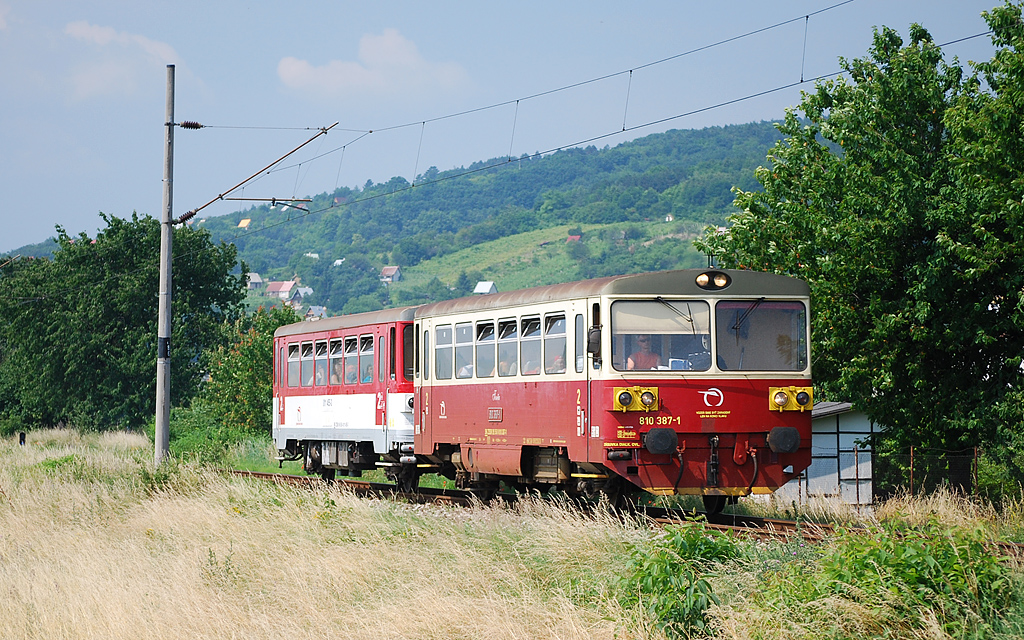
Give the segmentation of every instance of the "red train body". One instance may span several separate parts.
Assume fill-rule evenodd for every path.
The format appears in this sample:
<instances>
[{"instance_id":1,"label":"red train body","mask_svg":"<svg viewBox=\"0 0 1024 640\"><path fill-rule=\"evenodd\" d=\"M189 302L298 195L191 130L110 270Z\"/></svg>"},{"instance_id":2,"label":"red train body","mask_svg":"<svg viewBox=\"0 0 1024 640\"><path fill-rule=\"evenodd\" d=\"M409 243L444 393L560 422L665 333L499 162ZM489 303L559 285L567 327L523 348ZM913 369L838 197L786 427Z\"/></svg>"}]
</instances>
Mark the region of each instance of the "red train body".
<instances>
[{"instance_id":1,"label":"red train body","mask_svg":"<svg viewBox=\"0 0 1024 640\"><path fill-rule=\"evenodd\" d=\"M807 285L799 280L769 274L718 270L687 270L615 277L453 300L412 308L348 316L282 327L275 337L275 440L286 457L304 457L307 470L330 475L384 466L395 481L409 490L423 471L436 471L454 479L457 485L487 493L505 485L545 490L556 486L571 493L604 491L614 496L640 489L657 494L701 494L715 507L736 496L775 490L810 465L811 391ZM367 355L375 366L367 382L319 384L316 372L331 369L336 349L340 360Z\"/></svg>"}]
</instances>

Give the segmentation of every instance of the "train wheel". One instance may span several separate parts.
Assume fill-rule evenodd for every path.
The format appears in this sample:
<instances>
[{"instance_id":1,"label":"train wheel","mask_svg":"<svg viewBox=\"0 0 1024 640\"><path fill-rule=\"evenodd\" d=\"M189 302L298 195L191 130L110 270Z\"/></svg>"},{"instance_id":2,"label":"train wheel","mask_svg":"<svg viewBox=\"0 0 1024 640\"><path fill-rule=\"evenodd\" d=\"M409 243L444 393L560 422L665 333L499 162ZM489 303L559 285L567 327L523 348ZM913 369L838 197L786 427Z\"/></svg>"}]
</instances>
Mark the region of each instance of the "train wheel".
<instances>
[{"instance_id":1,"label":"train wheel","mask_svg":"<svg viewBox=\"0 0 1024 640\"><path fill-rule=\"evenodd\" d=\"M716 495L703 495L702 497L706 513L710 515L721 513L726 505L728 500L728 496Z\"/></svg>"}]
</instances>

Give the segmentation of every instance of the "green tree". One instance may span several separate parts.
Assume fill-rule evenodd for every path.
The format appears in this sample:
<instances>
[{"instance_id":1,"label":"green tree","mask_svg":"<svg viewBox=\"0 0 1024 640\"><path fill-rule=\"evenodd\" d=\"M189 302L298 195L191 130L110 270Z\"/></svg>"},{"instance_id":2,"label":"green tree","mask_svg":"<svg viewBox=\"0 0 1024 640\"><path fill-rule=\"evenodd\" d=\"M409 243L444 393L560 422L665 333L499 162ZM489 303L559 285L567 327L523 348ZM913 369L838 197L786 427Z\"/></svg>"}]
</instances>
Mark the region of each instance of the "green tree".
<instances>
[{"instance_id":1,"label":"green tree","mask_svg":"<svg viewBox=\"0 0 1024 640\"><path fill-rule=\"evenodd\" d=\"M251 316L237 320L232 327L232 344L219 346L205 357L209 373L209 379L202 388L199 396L211 417L219 424L254 435L269 435L272 422L273 342L274 330L283 325L301 320L290 307L275 307L268 309L261 307Z\"/></svg>"},{"instance_id":2,"label":"green tree","mask_svg":"<svg viewBox=\"0 0 1024 640\"><path fill-rule=\"evenodd\" d=\"M1020 234L1021 126L1020 89L1024 66L1020 64L1020 8L1008 5L985 16L997 31L995 42L1000 49L993 61L980 67L993 91L983 91L977 80L964 81L961 67L944 63L942 53L922 27L911 25L908 46L888 27L876 32L868 57L842 63L850 78L823 82L801 100L802 119L792 110L778 128L786 137L769 151L770 165L755 172L763 191L737 191L732 225L724 234L708 233L697 246L717 257L722 265L791 274L807 279L812 289L814 370L821 397L852 401L883 426L896 443L956 448L990 441L997 428L996 410L1021 384L1020 354L1024 348L1021 299L1024 241ZM1016 165L1004 166L1003 147L1016 148ZM1015 113L1016 120L1000 120L995 113Z\"/></svg>"},{"instance_id":3,"label":"green tree","mask_svg":"<svg viewBox=\"0 0 1024 640\"><path fill-rule=\"evenodd\" d=\"M98 429L141 426L155 411L156 345L159 278L160 223L152 218L133 215L131 221L101 214L108 226L92 240L84 234L73 238L58 226L58 249L51 259L16 260L2 269L0 276L0 386L10 397L2 408L7 424L31 426L69 424ZM172 404L186 402L196 393L202 373L200 355L223 340L222 324L240 317L244 295L244 276L231 274L238 268L234 245L214 245L206 232L183 227L174 231L174 260L172 301L171 374Z\"/></svg>"}]
</instances>

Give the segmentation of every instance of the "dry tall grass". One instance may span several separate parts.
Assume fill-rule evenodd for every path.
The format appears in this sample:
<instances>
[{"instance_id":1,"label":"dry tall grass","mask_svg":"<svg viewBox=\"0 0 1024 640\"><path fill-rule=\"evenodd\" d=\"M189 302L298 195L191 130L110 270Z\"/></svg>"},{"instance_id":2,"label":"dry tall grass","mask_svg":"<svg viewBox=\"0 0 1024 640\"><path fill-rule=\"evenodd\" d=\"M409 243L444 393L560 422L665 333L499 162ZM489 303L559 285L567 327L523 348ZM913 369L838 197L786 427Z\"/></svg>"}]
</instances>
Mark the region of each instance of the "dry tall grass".
<instances>
[{"instance_id":1,"label":"dry tall grass","mask_svg":"<svg viewBox=\"0 0 1024 640\"><path fill-rule=\"evenodd\" d=\"M608 587L623 568L625 543L642 535L642 529L600 514L587 514L544 502L524 501L514 512L503 508L448 509L360 499L327 485L309 491L226 477L195 467L178 466L157 475L150 470L152 447L144 437L121 434L85 436L69 431L32 432L27 447L0 443L0 638L78 639L285 638L565 638L662 637L620 608Z\"/></svg>"}]
</instances>

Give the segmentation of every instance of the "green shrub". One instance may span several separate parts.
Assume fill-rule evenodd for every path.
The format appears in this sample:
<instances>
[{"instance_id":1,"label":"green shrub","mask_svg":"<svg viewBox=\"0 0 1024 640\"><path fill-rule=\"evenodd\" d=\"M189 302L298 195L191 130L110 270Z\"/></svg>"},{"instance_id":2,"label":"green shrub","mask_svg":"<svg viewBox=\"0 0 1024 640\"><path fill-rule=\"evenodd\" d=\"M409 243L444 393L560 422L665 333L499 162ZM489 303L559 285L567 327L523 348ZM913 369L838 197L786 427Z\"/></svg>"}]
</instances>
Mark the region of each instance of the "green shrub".
<instances>
[{"instance_id":1,"label":"green shrub","mask_svg":"<svg viewBox=\"0 0 1024 640\"><path fill-rule=\"evenodd\" d=\"M702 575L711 565L731 559L738 554L737 545L729 535L708 529L700 522L666 526L664 531L652 540L632 546L627 570L621 585L623 604L629 607L641 606L657 625L673 636L688 636L694 633L705 634L708 630L705 612L713 604L720 604L710 584Z\"/></svg>"},{"instance_id":2,"label":"green shrub","mask_svg":"<svg viewBox=\"0 0 1024 640\"><path fill-rule=\"evenodd\" d=\"M1011 569L995 551L989 549L987 536L983 528L948 527L933 519L925 526L915 529L899 528L898 524L888 523L874 529L853 531L841 530L833 547L822 555L812 575L792 576L773 585L802 585L802 593L779 594L784 600L794 596L807 602L821 598L837 596L872 607L883 605L890 608L895 618L911 626L923 629L927 623L920 616L921 611L930 610L947 633L960 636L965 629L980 632L987 626L999 621L1001 613L1014 597L1016 579ZM806 571L809 566L803 565L792 570Z\"/></svg>"}]
</instances>

